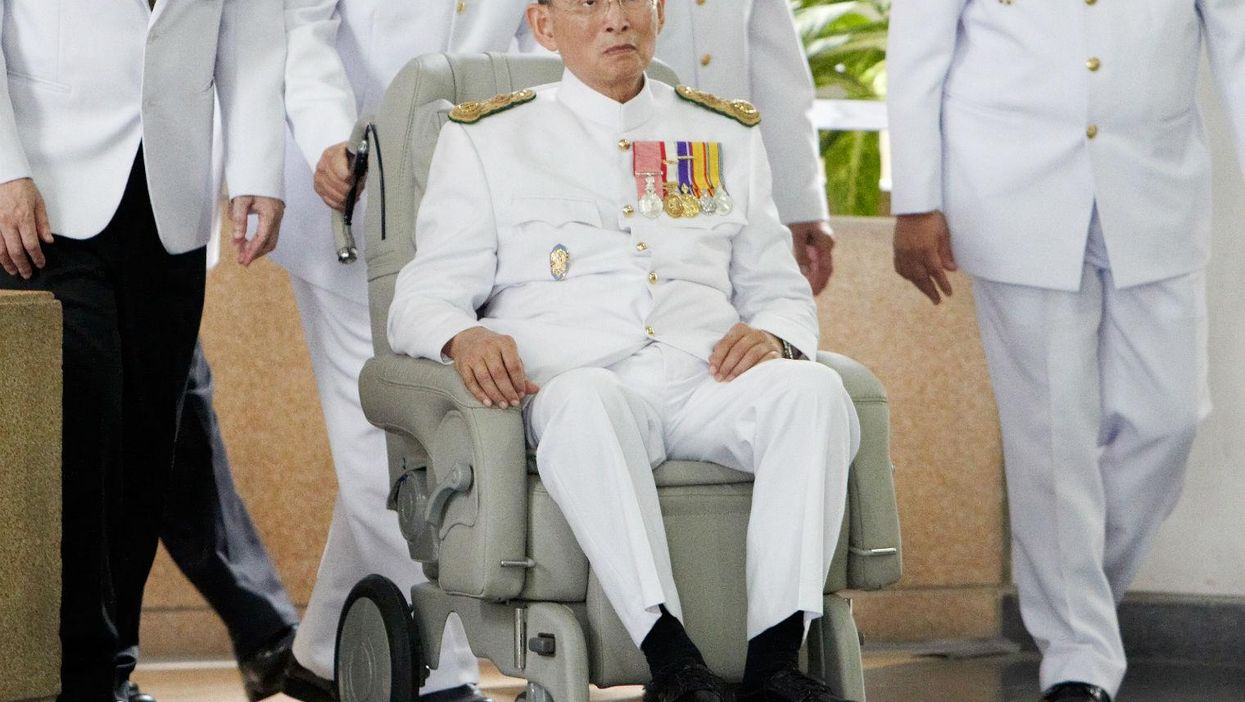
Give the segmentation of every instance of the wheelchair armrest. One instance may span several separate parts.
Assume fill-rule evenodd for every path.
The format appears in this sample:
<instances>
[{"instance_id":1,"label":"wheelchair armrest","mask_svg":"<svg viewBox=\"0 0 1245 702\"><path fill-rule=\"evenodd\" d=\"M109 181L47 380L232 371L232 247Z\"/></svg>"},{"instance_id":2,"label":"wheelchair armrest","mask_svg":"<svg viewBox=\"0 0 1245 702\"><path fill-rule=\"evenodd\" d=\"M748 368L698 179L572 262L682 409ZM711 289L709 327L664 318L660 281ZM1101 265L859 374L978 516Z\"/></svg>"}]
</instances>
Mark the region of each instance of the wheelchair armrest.
<instances>
[{"instance_id":1,"label":"wheelchair armrest","mask_svg":"<svg viewBox=\"0 0 1245 702\"><path fill-rule=\"evenodd\" d=\"M847 571L848 586L854 589L875 590L897 582L902 575L900 530L892 464L889 451L889 412L885 390L880 381L864 366L851 358L835 353L819 352L817 360L837 371L854 403L860 421L861 445L851 468L848 490L849 549Z\"/></svg>"},{"instance_id":2,"label":"wheelchair armrest","mask_svg":"<svg viewBox=\"0 0 1245 702\"><path fill-rule=\"evenodd\" d=\"M409 469L428 465L430 486L444 480L456 467L469 466L472 474L468 490L449 500L439 531L442 557L438 559L439 581L445 591L493 600L505 600L517 596L525 579L525 571L513 563L525 561L527 505L525 436L520 410L489 408L469 394L454 368L434 361L393 354L370 358L360 374L360 396L366 417L374 425L414 441L408 453L427 452L405 457Z\"/></svg>"}]
</instances>

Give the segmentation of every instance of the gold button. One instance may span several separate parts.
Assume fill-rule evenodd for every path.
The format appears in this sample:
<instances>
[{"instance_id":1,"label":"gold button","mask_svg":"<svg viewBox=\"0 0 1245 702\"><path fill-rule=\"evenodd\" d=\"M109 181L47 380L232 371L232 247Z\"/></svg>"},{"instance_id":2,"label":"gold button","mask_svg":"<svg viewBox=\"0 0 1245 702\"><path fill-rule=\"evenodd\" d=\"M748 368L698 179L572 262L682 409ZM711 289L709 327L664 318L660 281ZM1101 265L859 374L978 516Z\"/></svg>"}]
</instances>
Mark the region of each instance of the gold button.
<instances>
[{"instance_id":1,"label":"gold button","mask_svg":"<svg viewBox=\"0 0 1245 702\"><path fill-rule=\"evenodd\" d=\"M702 66L707 66L711 63L712 59L711 54L706 54L702 56L700 61Z\"/></svg>"},{"instance_id":2,"label":"gold button","mask_svg":"<svg viewBox=\"0 0 1245 702\"><path fill-rule=\"evenodd\" d=\"M1101 63L1100 59L1096 57L1090 57L1086 63L1086 67L1091 71L1096 71L1100 69Z\"/></svg>"},{"instance_id":3,"label":"gold button","mask_svg":"<svg viewBox=\"0 0 1245 702\"><path fill-rule=\"evenodd\" d=\"M705 0L696 0L696 4L699 5L703 5L705 2Z\"/></svg>"},{"instance_id":4,"label":"gold button","mask_svg":"<svg viewBox=\"0 0 1245 702\"><path fill-rule=\"evenodd\" d=\"M620 150L625 151L630 149L631 143L626 139L620 139L618 142L618 146Z\"/></svg>"},{"instance_id":5,"label":"gold button","mask_svg":"<svg viewBox=\"0 0 1245 702\"><path fill-rule=\"evenodd\" d=\"M643 252L647 250L648 246L646 242L640 241L635 246L635 250L638 252Z\"/></svg>"},{"instance_id":6,"label":"gold button","mask_svg":"<svg viewBox=\"0 0 1245 702\"><path fill-rule=\"evenodd\" d=\"M648 280L650 284L656 284L658 277L655 272L650 272L648 275Z\"/></svg>"},{"instance_id":7,"label":"gold button","mask_svg":"<svg viewBox=\"0 0 1245 702\"><path fill-rule=\"evenodd\" d=\"M655 331L652 326L645 326L645 333L650 337L655 337Z\"/></svg>"},{"instance_id":8,"label":"gold button","mask_svg":"<svg viewBox=\"0 0 1245 702\"><path fill-rule=\"evenodd\" d=\"M1097 0L1085 0L1086 4L1091 6L1096 4Z\"/></svg>"},{"instance_id":9,"label":"gold button","mask_svg":"<svg viewBox=\"0 0 1245 702\"><path fill-rule=\"evenodd\" d=\"M627 205L622 208L623 214L627 217L631 217L635 213L635 209L632 205Z\"/></svg>"},{"instance_id":10,"label":"gold button","mask_svg":"<svg viewBox=\"0 0 1245 702\"><path fill-rule=\"evenodd\" d=\"M1089 139L1094 139L1098 135L1099 129L1097 125L1090 124L1086 130L1086 134Z\"/></svg>"},{"instance_id":11,"label":"gold button","mask_svg":"<svg viewBox=\"0 0 1245 702\"><path fill-rule=\"evenodd\" d=\"M456 10L458 14L463 14L466 9L466 4L465 0L460 0L456 6Z\"/></svg>"}]
</instances>

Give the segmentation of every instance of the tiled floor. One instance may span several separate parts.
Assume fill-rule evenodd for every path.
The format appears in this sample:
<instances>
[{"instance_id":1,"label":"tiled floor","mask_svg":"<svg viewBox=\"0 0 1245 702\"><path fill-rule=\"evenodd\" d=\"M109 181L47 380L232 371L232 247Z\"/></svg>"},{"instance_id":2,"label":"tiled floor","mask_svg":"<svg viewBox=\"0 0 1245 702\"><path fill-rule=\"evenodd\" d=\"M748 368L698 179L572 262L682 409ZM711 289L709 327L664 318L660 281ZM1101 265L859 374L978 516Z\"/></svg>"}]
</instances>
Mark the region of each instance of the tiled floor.
<instances>
[{"instance_id":1,"label":"tiled floor","mask_svg":"<svg viewBox=\"0 0 1245 702\"><path fill-rule=\"evenodd\" d=\"M868 702L1036 702L1037 657L1025 655L996 656L961 660L951 660L890 654L866 657ZM1116 702L1245 702L1245 669L1165 663L1135 663ZM134 676L144 690L154 695L161 702L245 702L236 671L225 665L178 665L168 666L145 666ZM510 702L522 689L522 681L502 676L489 666L482 671L487 690L499 702ZM593 691L593 702L619 702L639 699L641 692L639 687L622 687ZM276 696L272 702L292 702L288 697Z\"/></svg>"}]
</instances>

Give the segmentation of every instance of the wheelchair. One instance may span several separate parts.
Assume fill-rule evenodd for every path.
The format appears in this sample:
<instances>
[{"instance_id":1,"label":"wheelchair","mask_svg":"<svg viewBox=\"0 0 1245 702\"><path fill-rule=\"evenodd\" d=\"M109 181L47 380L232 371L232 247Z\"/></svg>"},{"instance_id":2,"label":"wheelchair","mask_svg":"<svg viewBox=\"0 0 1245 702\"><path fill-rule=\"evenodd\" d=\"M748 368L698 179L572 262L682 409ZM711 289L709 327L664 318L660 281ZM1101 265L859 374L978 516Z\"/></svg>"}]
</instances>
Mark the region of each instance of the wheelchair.
<instances>
[{"instance_id":1,"label":"wheelchair","mask_svg":"<svg viewBox=\"0 0 1245 702\"><path fill-rule=\"evenodd\" d=\"M368 421L386 430L390 482L389 509L395 510L412 557L422 563L430 582L404 591L379 575L363 578L349 596L338 626L335 675L340 702L410 702L438 658L444 626L451 612L460 618L474 655L492 661L503 674L527 679L526 702L588 702L590 684L601 687L648 682L648 667L614 612L563 517L539 479L519 410L487 408L468 393L452 366L395 354L386 344L386 321L397 274L416 252L416 219L438 133L454 104L560 80L563 68L557 57L492 54L456 55L432 54L412 60L390 85L374 123L364 117L355 133L365 135L371 204L366 230L370 309L375 352L360 375L360 395ZM859 638L845 590L875 590L897 582L901 573L899 529L889 448L889 417L884 388L866 368L844 356L822 352L816 360L838 370L855 404L861 424L861 447L850 471L845 523L824 591L824 616L813 622L802 657L807 672L825 681L837 694L857 701L865 698ZM746 637L744 544L751 499L751 476L712 464L671 460L654 470L678 590L683 594L685 625L711 668L729 682L742 678ZM655 62L649 77L674 84L673 72Z\"/></svg>"}]
</instances>

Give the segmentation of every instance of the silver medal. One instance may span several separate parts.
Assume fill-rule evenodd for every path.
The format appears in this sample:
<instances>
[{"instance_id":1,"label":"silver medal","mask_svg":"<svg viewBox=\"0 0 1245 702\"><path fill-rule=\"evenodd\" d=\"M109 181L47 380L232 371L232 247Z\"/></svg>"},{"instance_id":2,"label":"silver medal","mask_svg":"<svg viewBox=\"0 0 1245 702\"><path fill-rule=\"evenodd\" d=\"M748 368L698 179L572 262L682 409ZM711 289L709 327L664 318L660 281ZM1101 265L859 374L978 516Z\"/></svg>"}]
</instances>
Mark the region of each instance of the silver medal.
<instances>
[{"instance_id":1,"label":"silver medal","mask_svg":"<svg viewBox=\"0 0 1245 702\"><path fill-rule=\"evenodd\" d=\"M646 176L645 191L644 195L639 199L638 206L639 211L645 218L655 219L660 215L664 207L663 199L656 192L655 176L650 175Z\"/></svg>"}]
</instances>

